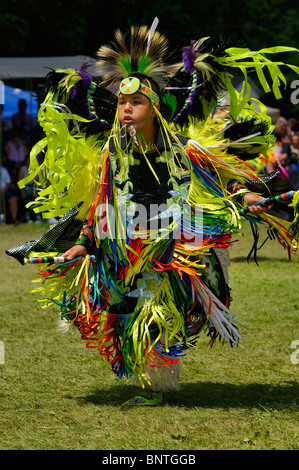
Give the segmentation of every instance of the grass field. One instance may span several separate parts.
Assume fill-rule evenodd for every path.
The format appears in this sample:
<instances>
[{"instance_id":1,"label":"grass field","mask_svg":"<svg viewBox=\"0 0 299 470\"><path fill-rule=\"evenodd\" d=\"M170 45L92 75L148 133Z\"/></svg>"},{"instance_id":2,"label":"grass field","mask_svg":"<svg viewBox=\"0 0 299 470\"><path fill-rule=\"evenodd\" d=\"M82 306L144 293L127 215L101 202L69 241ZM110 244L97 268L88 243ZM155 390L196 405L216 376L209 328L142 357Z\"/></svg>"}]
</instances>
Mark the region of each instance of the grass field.
<instances>
[{"instance_id":1,"label":"grass field","mask_svg":"<svg viewBox=\"0 0 299 470\"><path fill-rule=\"evenodd\" d=\"M233 300L232 311L251 324L243 331L245 346L234 350L218 343L210 350L207 338L202 334L197 345L182 362L183 368L180 392L166 394L163 406L148 409L138 408L124 409L121 405L136 389L134 381L119 381L95 352L87 349L79 336L60 333L56 330L58 314L53 308L41 309L34 294L27 294L32 287L34 267L21 265L4 254L5 249L40 235L45 227L21 225L17 227L1 225L0 230L1 295L0 300L0 345L2 349L2 360L0 366L0 449L5 450L251 450L299 450L298 405L298 378L299 366L292 342L299 340L298 320L299 302L299 254L289 263L286 252L275 242L267 242L259 255L259 267L252 260L248 265L246 258L251 246L251 236L242 238L232 246L230 274Z\"/></svg>"}]
</instances>

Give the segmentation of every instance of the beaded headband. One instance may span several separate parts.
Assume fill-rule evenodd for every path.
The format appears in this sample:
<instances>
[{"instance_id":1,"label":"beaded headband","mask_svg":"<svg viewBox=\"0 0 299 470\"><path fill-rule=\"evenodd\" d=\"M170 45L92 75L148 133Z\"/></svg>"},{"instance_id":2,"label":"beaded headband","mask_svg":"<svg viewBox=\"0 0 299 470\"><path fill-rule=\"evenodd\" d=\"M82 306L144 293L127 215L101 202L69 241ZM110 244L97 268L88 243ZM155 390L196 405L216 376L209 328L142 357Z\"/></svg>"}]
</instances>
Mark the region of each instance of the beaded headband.
<instances>
[{"instance_id":1,"label":"beaded headband","mask_svg":"<svg viewBox=\"0 0 299 470\"><path fill-rule=\"evenodd\" d=\"M119 94L121 93L125 95L130 95L135 93L138 92L144 95L154 104L158 104L159 102L159 96L153 91L151 87L144 84L140 82L140 80L136 77L128 77L123 80L120 84L119 90Z\"/></svg>"}]
</instances>

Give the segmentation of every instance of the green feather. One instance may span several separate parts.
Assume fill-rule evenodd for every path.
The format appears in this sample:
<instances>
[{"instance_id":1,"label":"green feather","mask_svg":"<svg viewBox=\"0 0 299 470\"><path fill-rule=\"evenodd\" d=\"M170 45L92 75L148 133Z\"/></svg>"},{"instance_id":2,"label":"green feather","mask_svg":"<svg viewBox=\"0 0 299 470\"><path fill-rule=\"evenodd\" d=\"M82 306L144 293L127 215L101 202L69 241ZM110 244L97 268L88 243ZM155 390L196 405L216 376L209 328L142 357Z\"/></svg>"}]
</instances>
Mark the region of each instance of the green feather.
<instances>
[{"instance_id":1,"label":"green feather","mask_svg":"<svg viewBox=\"0 0 299 470\"><path fill-rule=\"evenodd\" d=\"M170 120L172 119L176 109L177 105L177 101L175 97L175 96L168 92L162 98L164 104L168 105L172 111L172 114Z\"/></svg>"},{"instance_id":2,"label":"green feather","mask_svg":"<svg viewBox=\"0 0 299 470\"><path fill-rule=\"evenodd\" d=\"M119 62L122 70L126 75L128 75L132 72L131 69L131 61L129 56L127 55L122 55L124 56L120 56Z\"/></svg>"},{"instance_id":3,"label":"green feather","mask_svg":"<svg viewBox=\"0 0 299 470\"><path fill-rule=\"evenodd\" d=\"M140 58L138 66L138 72L147 74L151 71L149 69L153 68L153 61L144 53L143 53Z\"/></svg>"}]
</instances>

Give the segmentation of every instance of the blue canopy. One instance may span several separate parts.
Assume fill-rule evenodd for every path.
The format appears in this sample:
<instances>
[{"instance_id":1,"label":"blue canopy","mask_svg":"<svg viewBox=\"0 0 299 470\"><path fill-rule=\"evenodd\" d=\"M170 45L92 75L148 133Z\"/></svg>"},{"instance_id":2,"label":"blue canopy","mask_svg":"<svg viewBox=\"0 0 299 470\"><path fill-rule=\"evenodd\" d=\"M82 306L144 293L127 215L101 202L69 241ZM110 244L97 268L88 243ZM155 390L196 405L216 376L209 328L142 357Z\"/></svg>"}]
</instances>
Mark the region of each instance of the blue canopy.
<instances>
[{"instance_id":1,"label":"blue canopy","mask_svg":"<svg viewBox=\"0 0 299 470\"><path fill-rule=\"evenodd\" d=\"M38 103L37 99L36 94L30 91L26 91L19 88L12 87L7 85L3 84L4 92L4 98L2 92L2 96L1 103L4 107L2 117L8 119L14 114L18 112L18 103L19 99L25 99L27 103L27 112L37 118L38 108Z\"/></svg>"}]
</instances>

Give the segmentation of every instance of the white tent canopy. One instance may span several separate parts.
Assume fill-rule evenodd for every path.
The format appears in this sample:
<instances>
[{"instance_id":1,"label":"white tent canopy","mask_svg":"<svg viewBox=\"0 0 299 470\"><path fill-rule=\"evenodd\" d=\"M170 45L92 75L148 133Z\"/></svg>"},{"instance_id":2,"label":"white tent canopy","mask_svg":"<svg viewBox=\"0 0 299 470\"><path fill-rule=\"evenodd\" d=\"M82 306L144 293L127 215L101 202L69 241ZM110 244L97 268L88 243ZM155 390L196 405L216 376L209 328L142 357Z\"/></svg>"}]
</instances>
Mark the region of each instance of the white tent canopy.
<instances>
[{"instance_id":1,"label":"white tent canopy","mask_svg":"<svg viewBox=\"0 0 299 470\"><path fill-rule=\"evenodd\" d=\"M51 69L58 69L60 68L65 69L70 68L79 69L84 62L91 66L88 69L88 73L93 76L98 76L98 75L95 65L97 59L82 55L78 55L76 56L30 57L0 57L0 80L19 79L27 79L44 78Z\"/></svg>"}]
</instances>

